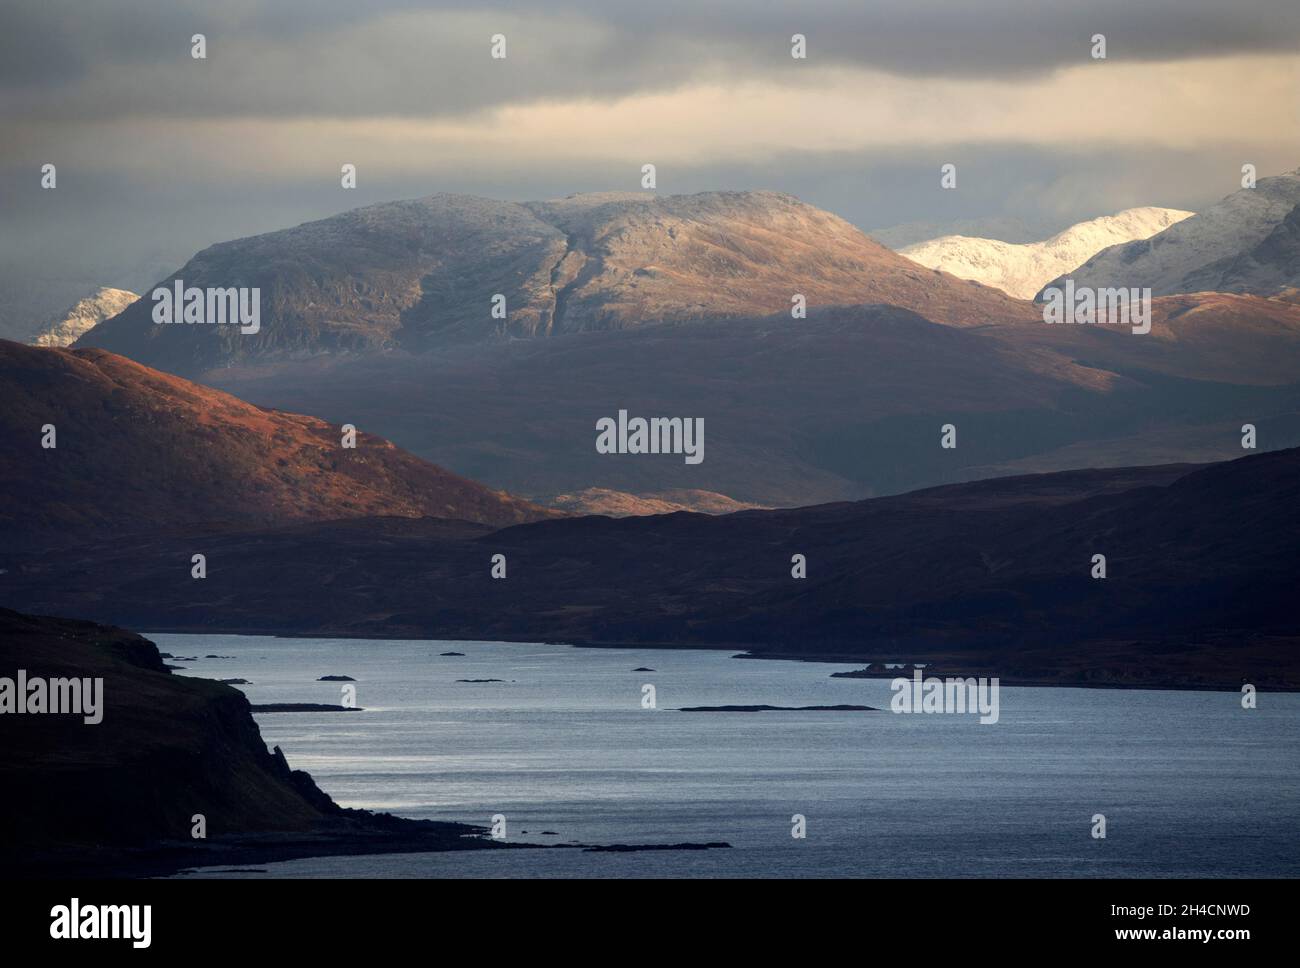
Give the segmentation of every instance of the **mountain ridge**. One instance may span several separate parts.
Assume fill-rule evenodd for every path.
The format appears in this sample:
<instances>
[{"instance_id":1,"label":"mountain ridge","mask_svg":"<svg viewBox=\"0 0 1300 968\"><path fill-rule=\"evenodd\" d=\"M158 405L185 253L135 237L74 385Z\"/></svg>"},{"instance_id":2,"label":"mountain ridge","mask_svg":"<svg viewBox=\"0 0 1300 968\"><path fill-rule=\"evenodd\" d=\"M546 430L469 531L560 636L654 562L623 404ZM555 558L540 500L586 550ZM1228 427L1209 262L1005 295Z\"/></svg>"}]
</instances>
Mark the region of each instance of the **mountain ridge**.
<instances>
[{"instance_id":1,"label":"mountain ridge","mask_svg":"<svg viewBox=\"0 0 1300 968\"><path fill-rule=\"evenodd\" d=\"M1267 296L1276 295L1295 283L1298 267L1293 263L1286 267L1274 265L1272 274L1233 278L1232 271L1240 258L1260 247L1300 204L1300 169L1259 179L1253 188L1241 188L1193 216L1148 238L1106 248L1081 265L1049 282L1042 289L1063 286L1068 277L1078 287L1109 287L1150 288L1155 296L1197 292L1220 291Z\"/></svg>"},{"instance_id":2,"label":"mountain ridge","mask_svg":"<svg viewBox=\"0 0 1300 968\"><path fill-rule=\"evenodd\" d=\"M1042 241L1014 244L992 239L952 235L927 240L899 249L900 253L929 268L937 269L999 289L1014 297L1032 300L1047 282L1081 265L1100 251L1113 245L1147 238L1195 214L1189 211L1151 207L1138 207L1076 223Z\"/></svg>"},{"instance_id":3,"label":"mountain ridge","mask_svg":"<svg viewBox=\"0 0 1300 968\"><path fill-rule=\"evenodd\" d=\"M233 326L156 326L147 298L94 328L77 342L78 347L98 346L181 375L261 359L290 359L326 353L364 353L396 348L418 353L449 344L550 336L790 311L796 293L811 306L859 302L898 304L946 325L975 326L994 320L1032 320L1033 308L992 289L922 268L871 239L848 222L780 192L754 191L663 196L605 192L523 204L450 193L367 206L288 229L214 245L200 252L161 285L258 287L264 316L258 333L244 336ZM505 318L492 316L495 295L505 298Z\"/></svg>"}]
</instances>

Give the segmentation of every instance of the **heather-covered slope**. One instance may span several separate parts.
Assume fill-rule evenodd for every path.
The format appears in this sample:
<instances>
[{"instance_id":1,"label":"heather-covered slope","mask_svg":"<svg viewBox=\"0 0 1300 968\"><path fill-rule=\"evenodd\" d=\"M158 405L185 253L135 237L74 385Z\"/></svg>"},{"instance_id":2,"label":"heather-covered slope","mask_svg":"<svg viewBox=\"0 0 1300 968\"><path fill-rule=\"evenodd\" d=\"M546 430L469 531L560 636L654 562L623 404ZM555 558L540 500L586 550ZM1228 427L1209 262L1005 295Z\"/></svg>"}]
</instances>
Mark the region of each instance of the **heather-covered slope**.
<instances>
[{"instance_id":1,"label":"heather-covered slope","mask_svg":"<svg viewBox=\"0 0 1300 968\"><path fill-rule=\"evenodd\" d=\"M240 526L375 515L436 516L500 525L538 519L552 513L449 473L367 433L358 433L356 449L343 449L341 429L312 417L260 409L226 394L151 369L102 350L44 349L0 341L0 433L8 444L0 453L0 528L10 539L25 535L75 542L98 533L184 527L201 523ZM55 448L43 448L44 426L53 425Z\"/></svg>"},{"instance_id":2,"label":"heather-covered slope","mask_svg":"<svg viewBox=\"0 0 1300 968\"><path fill-rule=\"evenodd\" d=\"M612 517L639 516L687 511L710 514L722 514L757 508L757 505L736 501L715 492L685 489L639 495L602 488L588 488L575 493L558 495L550 502L552 507L576 514L598 514Z\"/></svg>"}]
</instances>

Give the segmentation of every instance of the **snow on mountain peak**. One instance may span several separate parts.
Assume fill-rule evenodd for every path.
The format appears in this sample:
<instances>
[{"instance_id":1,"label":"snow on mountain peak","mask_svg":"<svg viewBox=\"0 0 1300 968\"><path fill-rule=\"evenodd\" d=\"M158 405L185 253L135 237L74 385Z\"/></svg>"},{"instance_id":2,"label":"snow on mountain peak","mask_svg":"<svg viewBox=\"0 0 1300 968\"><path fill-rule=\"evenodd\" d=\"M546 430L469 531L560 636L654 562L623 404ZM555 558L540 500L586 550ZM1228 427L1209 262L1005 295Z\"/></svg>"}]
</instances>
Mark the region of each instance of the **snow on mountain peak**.
<instances>
[{"instance_id":1,"label":"snow on mountain peak","mask_svg":"<svg viewBox=\"0 0 1300 968\"><path fill-rule=\"evenodd\" d=\"M1139 207L1078 223L1043 241L1023 244L1013 244L992 239L946 236L914 244L899 250L901 254L926 267L941 270L963 279L973 280L998 289L1018 298L1031 299L1049 281L1081 265L1098 252L1113 245L1148 238L1193 215L1187 211L1154 207Z\"/></svg>"},{"instance_id":2,"label":"snow on mountain peak","mask_svg":"<svg viewBox=\"0 0 1300 968\"><path fill-rule=\"evenodd\" d=\"M69 346L81 336L102 321L116 315L141 297L134 293L126 290L107 287L101 287L81 299L67 310L50 320L39 332L32 341L33 345L49 347L60 347Z\"/></svg>"},{"instance_id":3,"label":"snow on mountain peak","mask_svg":"<svg viewBox=\"0 0 1300 968\"><path fill-rule=\"evenodd\" d=\"M1300 170L1259 179L1254 187L1238 190L1193 216L1148 239L1120 244L1100 252L1067 273L1077 286L1118 286L1151 288L1155 296L1202 291L1248 292L1267 296L1295 285L1298 277L1295 244L1297 226L1287 218L1300 204Z\"/></svg>"}]
</instances>

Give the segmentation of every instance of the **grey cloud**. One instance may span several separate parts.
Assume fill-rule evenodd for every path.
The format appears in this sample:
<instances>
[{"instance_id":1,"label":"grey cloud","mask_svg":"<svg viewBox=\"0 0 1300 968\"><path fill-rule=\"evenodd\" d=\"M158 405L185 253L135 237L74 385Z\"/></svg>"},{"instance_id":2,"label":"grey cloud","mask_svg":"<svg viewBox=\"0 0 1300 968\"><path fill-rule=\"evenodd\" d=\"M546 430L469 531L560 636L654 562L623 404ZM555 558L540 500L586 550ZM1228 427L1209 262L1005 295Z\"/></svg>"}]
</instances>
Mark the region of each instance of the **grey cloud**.
<instances>
[{"instance_id":1,"label":"grey cloud","mask_svg":"<svg viewBox=\"0 0 1300 968\"><path fill-rule=\"evenodd\" d=\"M400 0L264 0L236 5L233 12L196 0L127 0L90 4L58 0L8 0L0 40L0 110L12 117L82 119L130 116L295 116L452 115L548 97L610 96L669 89L696 79L806 78L787 54L790 34L808 35L811 66L854 65L914 76L1001 77L1038 74L1086 60L1090 35L1105 32L1112 62L1295 50L1300 37L1300 5L1291 0L1096 0L1086 5L1067 0L969 0L850 2L819 0L791 3L571 0L559 3L417 3ZM487 58L488 36L498 25L511 44L506 63ZM207 63L190 62L189 36L206 33L211 47Z\"/></svg>"}]
</instances>

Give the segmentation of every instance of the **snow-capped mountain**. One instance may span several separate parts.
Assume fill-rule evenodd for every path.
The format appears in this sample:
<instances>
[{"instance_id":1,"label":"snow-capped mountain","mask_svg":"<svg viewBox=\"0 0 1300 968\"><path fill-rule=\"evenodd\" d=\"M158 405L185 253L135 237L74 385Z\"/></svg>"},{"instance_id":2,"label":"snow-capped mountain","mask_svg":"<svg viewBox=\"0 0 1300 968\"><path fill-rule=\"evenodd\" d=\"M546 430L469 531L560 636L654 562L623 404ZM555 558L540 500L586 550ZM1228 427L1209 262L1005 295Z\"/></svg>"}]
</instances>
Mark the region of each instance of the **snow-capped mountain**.
<instances>
[{"instance_id":1,"label":"snow-capped mountain","mask_svg":"<svg viewBox=\"0 0 1300 968\"><path fill-rule=\"evenodd\" d=\"M901 254L922 265L994 287L1018 298L1032 299L1046 283L1082 265L1099 252L1113 246L1151 237L1192 216L1192 212L1156 207L1139 207L1075 224L1044 241L1014 244L994 239L950 235L907 246L899 250Z\"/></svg>"},{"instance_id":2,"label":"snow-capped mountain","mask_svg":"<svg viewBox=\"0 0 1300 968\"><path fill-rule=\"evenodd\" d=\"M50 347L68 346L103 320L113 317L140 298L136 293L116 288L101 287L78 301L71 307L48 322L31 341L34 345Z\"/></svg>"},{"instance_id":3,"label":"snow-capped mountain","mask_svg":"<svg viewBox=\"0 0 1300 968\"><path fill-rule=\"evenodd\" d=\"M1289 235L1295 231L1294 223L1286 220L1300 203L1300 169L1282 175L1259 179L1254 188L1240 189L1196 215L1178 223L1151 238L1110 247L1048 284L1062 284L1067 273L1077 286L1150 287L1154 295L1210 291L1220 291L1272 295L1294 285L1300 270Z\"/></svg>"},{"instance_id":4,"label":"snow-capped mountain","mask_svg":"<svg viewBox=\"0 0 1300 968\"><path fill-rule=\"evenodd\" d=\"M1214 291L1274 296L1300 287L1300 205L1296 205L1257 245L1206 265L1185 277L1183 284L1188 291Z\"/></svg>"}]
</instances>

